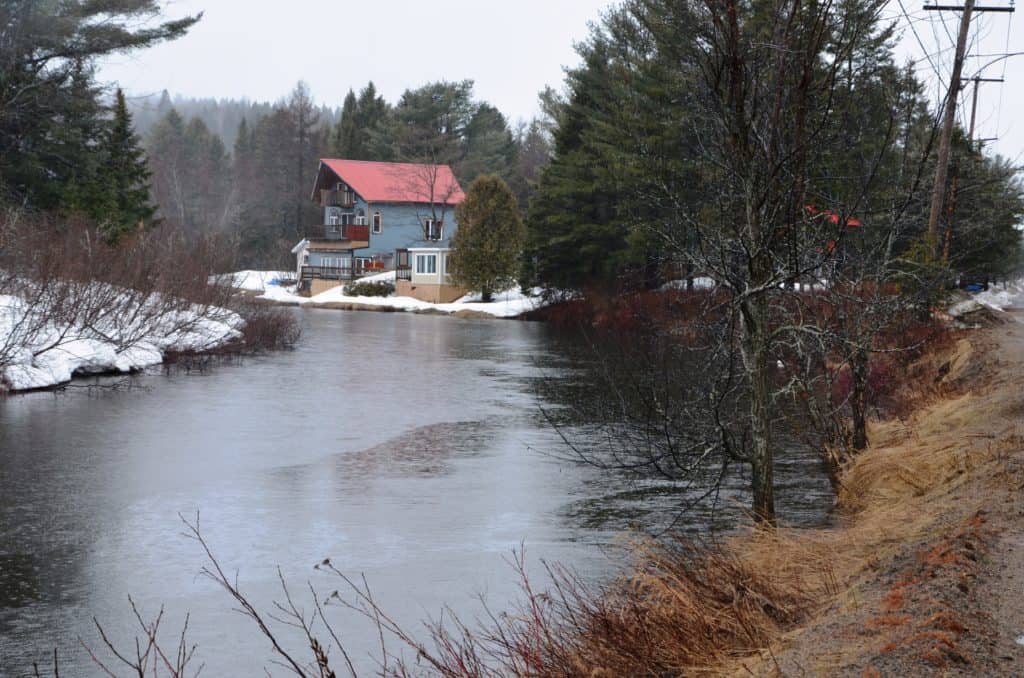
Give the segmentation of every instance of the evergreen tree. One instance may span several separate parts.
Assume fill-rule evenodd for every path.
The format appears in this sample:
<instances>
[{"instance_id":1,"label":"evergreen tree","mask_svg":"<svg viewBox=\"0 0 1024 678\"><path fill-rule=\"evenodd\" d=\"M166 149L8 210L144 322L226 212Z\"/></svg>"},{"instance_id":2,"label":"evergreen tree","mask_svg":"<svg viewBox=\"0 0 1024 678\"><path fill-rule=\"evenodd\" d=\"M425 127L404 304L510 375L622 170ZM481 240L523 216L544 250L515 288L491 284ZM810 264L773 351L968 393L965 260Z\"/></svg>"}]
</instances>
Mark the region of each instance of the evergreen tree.
<instances>
[{"instance_id":1,"label":"evergreen tree","mask_svg":"<svg viewBox=\"0 0 1024 678\"><path fill-rule=\"evenodd\" d=\"M358 128L358 104L355 93L350 89L345 98L340 119L334 129L331 142L331 152L336 158L353 159L360 159L355 157L359 151L359 144L358 135L362 132Z\"/></svg>"},{"instance_id":2,"label":"evergreen tree","mask_svg":"<svg viewBox=\"0 0 1024 678\"><path fill-rule=\"evenodd\" d=\"M391 111L389 104L378 94L374 84L371 80L360 93L357 104L356 126L358 133L355 144L351 150L350 158L360 160L373 160L369 144L371 131L384 123Z\"/></svg>"},{"instance_id":3,"label":"evergreen tree","mask_svg":"<svg viewBox=\"0 0 1024 678\"><path fill-rule=\"evenodd\" d=\"M466 128L465 147L462 158L457 165L453 168L460 179L471 183L476 177L488 174L497 175L508 181L512 175L516 149L514 137L503 114L490 104L480 103L477 107Z\"/></svg>"},{"instance_id":4,"label":"evergreen tree","mask_svg":"<svg viewBox=\"0 0 1024 678\"><path fill-rule=\"evenodd\" d=\"M157 209L150 203L150 170L139 140L132 127L132 121L122 89L117 89L112 118L104 139L103 150L105 165L102 172L103 183L112 196L112 212L106 221L108 237L114 240L152 220Z\"/></svg>"},{"instance_id":5,"label":"evergreen tree","mask_svg":"<svg viewBox=\"0 0 1024 678\"><path fill-rule=\"evenodd\" d=\"M85 188L99 165L94 156L100 138L95 132L82 129L83 122L93 125L99 118L99 94L91 84L92 68L96 60L113 53L123 53L182 36L200 17L196 16L139 27L138 17L159 15L160 5L156 0L119 0L115 2L95 2L87 0L70 0L59 2L0 2L0 200L11 199L44 209L66 208L68 196L55 187L75 185L72 207L90 213L100 211L98 205L90 204L91 187Z\"/></svg>"},{"instance_id":6,"label":"evergreen tree","mask_svg":"<svg viewBox=\"0 0 1024 678\"><path fill-rule=\"evenodd\" d=\"M370 81L357 97L351 89L346 96L339 120L332 133L331 142L331 151L336 157L354 160L376 160L380 149L371 148L371 135L379 128L387 127L386 121L390 108L383 98L378 95L374 83Z\"/></svg>"},{"instance_id":7,"label":"evergreen tree","mask_svg":"<svg viewBox=\"0 0 1024 678\"><path fill-rule=\"evenodd\" d=\"M486 175L478 178L471 184L465 200L455 209L459 227L452 241L453 249L449 257L450 270L455 281L467 288L480 291L484 302L491 302L492 294L512 284L526 234L515 195L501 177Z\"/></svg>"}]
</instances>

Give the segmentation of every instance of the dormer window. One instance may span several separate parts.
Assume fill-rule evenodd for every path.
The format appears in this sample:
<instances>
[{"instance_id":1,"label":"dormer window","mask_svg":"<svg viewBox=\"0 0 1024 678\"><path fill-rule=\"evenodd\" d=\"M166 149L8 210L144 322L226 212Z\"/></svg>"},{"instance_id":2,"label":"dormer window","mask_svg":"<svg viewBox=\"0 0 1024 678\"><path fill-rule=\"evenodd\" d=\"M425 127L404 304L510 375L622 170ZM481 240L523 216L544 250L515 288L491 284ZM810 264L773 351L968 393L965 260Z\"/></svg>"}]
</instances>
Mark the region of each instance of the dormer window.
<instances>
[{"instance_id":1,"label":"dormer window","mask_svg":"<svg viewBox=\"0 0 1024 678\"><path fill-rule=\"evenodd\" d=\"M443 222L433 219L424 219L424 227L425 239L433 241L441 240L443 236Z\"/></svg>"}]
</instances>

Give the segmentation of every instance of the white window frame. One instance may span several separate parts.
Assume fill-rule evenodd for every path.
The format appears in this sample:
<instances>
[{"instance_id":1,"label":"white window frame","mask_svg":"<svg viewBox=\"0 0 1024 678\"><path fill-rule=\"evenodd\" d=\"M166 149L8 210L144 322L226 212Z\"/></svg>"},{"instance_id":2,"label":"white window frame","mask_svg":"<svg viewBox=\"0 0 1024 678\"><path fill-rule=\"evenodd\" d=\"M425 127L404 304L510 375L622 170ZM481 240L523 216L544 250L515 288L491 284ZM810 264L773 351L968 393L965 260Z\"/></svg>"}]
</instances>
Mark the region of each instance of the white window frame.
<instances>
[{"instance_id":1,"label":"white window frame","mask_svg":"<svg viewBox=\"0 0 1024 678\"><path fill-rule=\"evenodd\" d=\"M340 216L338 213L333 212L328 215L328 225L332 226L336 226L341 225Z\"/></svg>"},{"instance_id":2,"label":"white window frame","mask_svg":"<svg viewBox=\"0 0 1024 678\"><path fill-rule=\"evenodd\" d=\"M383 231L383 214L378 210L373 213L372 218L372 233L377 234L381 234Z\"/></svg>"},{"instance_id":3,"label":"white window frame","mask_svg":"<svg viewBox=\"0 0 1024 678\"><path fill-rule=\"evenodd\" d=\"M415 262L414 271L416 275L437 275L438 257L437 253L427 253L423 254L417 253L415 256ZM428 267L428 261L430 264Z\"/></svg>"}]
</instances>

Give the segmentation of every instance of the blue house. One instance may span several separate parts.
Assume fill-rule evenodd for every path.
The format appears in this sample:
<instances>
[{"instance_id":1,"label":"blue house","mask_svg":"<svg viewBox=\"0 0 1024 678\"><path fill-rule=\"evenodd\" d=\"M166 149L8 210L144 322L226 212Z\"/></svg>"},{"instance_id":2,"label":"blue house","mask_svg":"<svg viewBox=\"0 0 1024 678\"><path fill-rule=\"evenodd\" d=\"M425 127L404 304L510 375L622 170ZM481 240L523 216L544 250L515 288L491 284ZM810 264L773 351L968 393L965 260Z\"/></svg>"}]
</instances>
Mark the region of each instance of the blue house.
<instances>
[{"instance_id":1,"label":"blue house","mask_svg":"<svg viewBox=\"0 0 1024 678\"><path fill-rule=\"evenodd\" d=\"M453 209L466 198L450 167L441 165L322 159L311 199L323 208L323 222L307 229L305 238L292 250L297 259L297 273L302 287L314 294L365 276L392 270L397 270L399 293L434 301L443 301L460 296L462 291L451 284L446 270L450 240L458 228Z\"/></svg>"}]
</instances>

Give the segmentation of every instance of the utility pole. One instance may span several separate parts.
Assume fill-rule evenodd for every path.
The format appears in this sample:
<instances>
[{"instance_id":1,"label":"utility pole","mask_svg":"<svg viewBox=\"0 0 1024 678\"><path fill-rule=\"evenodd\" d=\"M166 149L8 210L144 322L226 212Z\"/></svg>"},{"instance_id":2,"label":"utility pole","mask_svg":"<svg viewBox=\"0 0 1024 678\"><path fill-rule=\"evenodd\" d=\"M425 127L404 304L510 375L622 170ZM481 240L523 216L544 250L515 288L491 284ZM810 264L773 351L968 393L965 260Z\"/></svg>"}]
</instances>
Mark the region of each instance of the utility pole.
<instances>
[{"instance_id":1,"label":"utility pole","mask_svg":"<svg viewBox=\"0 0 1024 678\"><path fill-rule=\"evenodd\" d=\"M1015 7L989 6L975 6L975 0L965 0L964 6L931 4L923 6L925 10L936 11L962 11L955 52L952 74L946 99L938 153L936 173L927 232L932 251L932 259L937 261L941 245L938 230L947 187L951 146L955 122L958 96L962 86L962 74L971 19L974 12L1013 12ZM977 83L975 89L975 107L977 96Z\"/></svg>"},{"instance_id":2,"label":"utility pole","mask_svg":"<svg viewBox=\"0 0 1024 678\"><path fill-rule=\"evenodd\" d=\"M974 7L974 0L966 0L962 13L949 89L947 94L937 160L937 165L928 226L928 241L932 249L932 259L936 260L939 254L940 242L938 234L939 220L943 205L948 177L949 158L955 119L957 101L959 92L962 85L961 79L970 23Z\"/></svg>"},{"instance_id":3,"label":"utility pole","mask_svg":"<svg viewBox=\"0 0 1024 678\"><path fill-rule=\"evenodd\" d=\"M969 141L973 144L978 100L980 83L985 82L991 82L1000 83L1004 82L1003 78L983 78L976 76L970 79L973 83L972 107L970 121L970 125L968 137Z\"/></svg>"}]
</instances>

